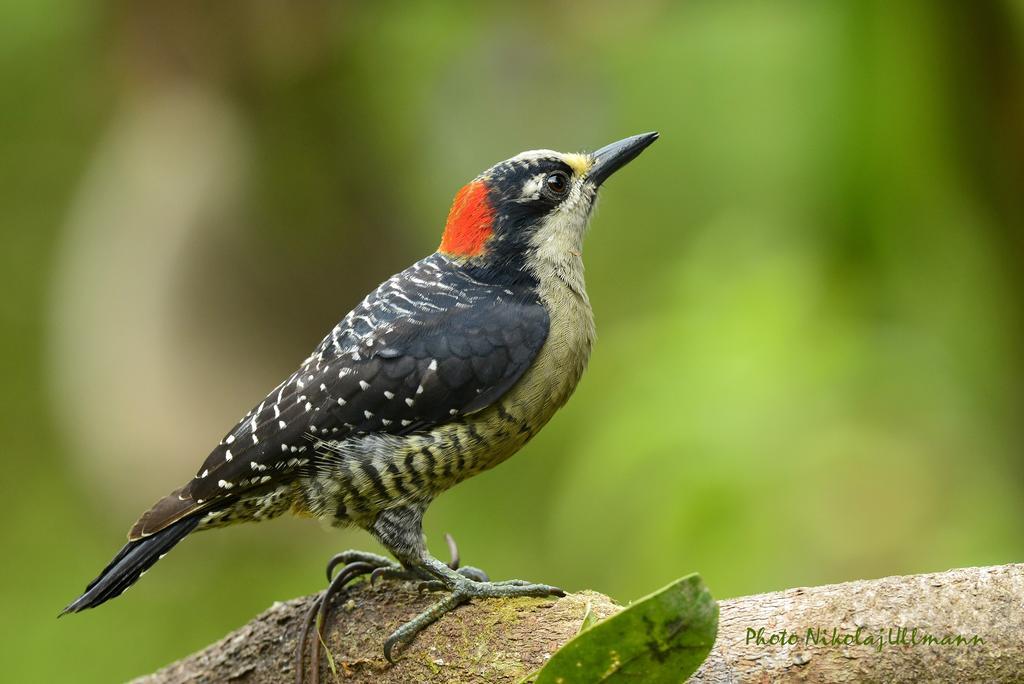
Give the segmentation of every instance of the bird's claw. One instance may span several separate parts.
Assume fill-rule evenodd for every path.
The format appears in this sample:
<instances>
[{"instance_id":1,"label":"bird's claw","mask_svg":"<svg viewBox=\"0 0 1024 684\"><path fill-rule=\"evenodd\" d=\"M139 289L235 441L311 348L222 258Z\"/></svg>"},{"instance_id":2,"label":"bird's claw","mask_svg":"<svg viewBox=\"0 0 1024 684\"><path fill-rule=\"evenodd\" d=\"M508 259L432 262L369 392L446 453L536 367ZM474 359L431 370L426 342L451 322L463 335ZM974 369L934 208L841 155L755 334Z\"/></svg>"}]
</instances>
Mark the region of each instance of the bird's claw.
<instances>
[{"instance_id":1,"label":"bird's claw","mask_svg":"<svg viewBox=\"0 0 1024 684\"><path fill-rule=\"evenodd\" d=\"M395 566L385 566L374 569L370 575L369 580L371 587L375 586L378 581L382 579L407 580L416 579L416 575L407 569L397 565Z\"/></svg>"},{"instance_id":2,"label":"bird's claw","mask_svg":"<svg viewBox=\"0 0 1024 684\"><path fill-rule=\"evenodd\" d=\"M532 583L521 580L509 580L497 582L475 579L471 574L478 573L486 578L480 570L467 567L459 570L456 576L423 582L418 585L420 592L448 589L451 593L392 633L384 643L384 654L389 663L394 664L394 647L407 645L424 629L450 611L476 598L565 596L565 591L551 585Z\"/></svg>"},{"instance_id":3,"label":"bird's claw","mask_svg":"<svg viewBox=\"0 0 1024 684\"><path fill-rule=\"evenodd\" d=\"M486 572L481 569L471 566L465 566L457 569L457 572L470 580L477 582L489 582L489 577Z\"/></svg>"},{"instance_id":4,"label":"bird's claw","mask_svg":"<svg viewBox=\"0 0 1024 684\"><path fill-rule=\"evenodd\" d=\"M470 566L465 566L455 570L458 574L473 582L480 583L484 583L489 582L489 577L483 570ZM424 580L417 585L417 589L420 594L431 592L443 591L451 587L443 581L438 579ZM505 582L496 583L500 585L506 584ZM509 582L521 582L518 580L513 580Z\"/></svg>"},{"instance_id":5,"label":"bird's claw","mask_svg":"<svg viewBox=\"0 0 1024 684\"><path fill-rule=\"evenodd\" d=\"M347 550L332 557L329 561L326 567L326 572L328 583L332 581L334 570L340 565L347 565L359 562L364 563L368 563L376 567L385 567L396 565L392 560L378 554L356 550Z\"/></svg>"},{"instance_id":6,"label":"bird's claw","mask_svg":"<svg viewBox=\"0 0 1024 684\"><path fill-rule=\"evenodd\" d=\"M304 619L296 649L295 676L296 684L304 684L304 659L306 648L306 642L310 640L310 635L315 632L316 638L312 639L310 660L311 680L314 684L319 684L320 645L323 640L323 630L329 610L335 596L343 591L349 583L361 576L370 574L371 578L381 570L388 572L404 572L403 568L397 563L383 556L367 552L357 551L348 551L335 555L327 564L328 587L312 603ZM334 576L334 570L341 564L345 564L338 574Z\"/></svg>"},{"instance_id":7,"label":"bird's claw","mask_svg":"<svg viewBox=\"0 0 1024 684\"><path fill-rule=\"evenodd\" d=\"M296 651L296 683L302 684L304 680L304 659L307 641L312 633L317 634L311 645L311 680L316 684L319 680L320 647L327 617L334 598L358 577L368 575L372 587L379 579L423 580L416 586L421 593L447 590L451 593L392 633L384 643L384 654L389 663L394 663L394 649L408 644L425 628L447 613L474 598L489 598L507 596L564 596L564 592L555 587L516 580L491 582L483 570L470 566L461 567L458 549L451 535L445 535L451 558L447 564L436 561L435 569L412 567L406 567L384 556L364 551L350 550L337 554L328 561L326 572L330 585L314 601L306 615Z\"/></svg>"}]
</instances>

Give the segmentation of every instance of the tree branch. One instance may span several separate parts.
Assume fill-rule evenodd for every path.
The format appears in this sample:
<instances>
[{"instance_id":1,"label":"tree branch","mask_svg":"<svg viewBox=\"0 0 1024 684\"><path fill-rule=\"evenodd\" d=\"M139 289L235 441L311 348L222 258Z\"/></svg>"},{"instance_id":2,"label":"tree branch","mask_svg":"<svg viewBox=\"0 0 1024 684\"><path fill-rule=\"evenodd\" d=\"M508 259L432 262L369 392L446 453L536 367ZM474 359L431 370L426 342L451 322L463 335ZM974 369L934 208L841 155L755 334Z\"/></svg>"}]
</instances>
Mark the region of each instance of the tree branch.
<instances>
[{"instance_id":1,"label":"tree branch","mask_svg":"<svg viewBox=\"0 0 1024 684\"><path fill-rule=\"evenodd\" d=\"M714 649L692 682L776 681L827 682L983 681L988 682L1021 681L1024 677L1024 563L991 567L958 569L940 573L891 577L757 595L721 601L718 637ZM898 628L907 628L904 640L921 639L926 633L937 638L959 635L968 639L977 635L984 643L969 645L941 644L889 645L890 628L895 639ZM748 638L748 627L755 630L765 627L765 636L785 630L798 636L797 643L783 646L760 645ZM885 641L880 651L874 644L832 644L832 629L853 637L861 626L860 641L883 634ZM807 629L821 629L821 640L816 646L807 636Z\"/></svg>"},{"instance_id":2,"label":"tree branch","mask_svg":"<svg viewBox=\"0 0 1024 684\"><path fill-rule=\"evenodd\" d=\"M1007 565L795 589L721 601L718 639L710 656L691 682L801 681L808 682L909 681L1018 681L1024 678L1024 565ZM337 603L325 637L336 664L338 682L425 682L514 683L543 665L547 657L577 633L589 604L600 619L622 610L610 598L589 591L559 599L524 599L481 601L463 607L431 627L402 652L396 666L388 666L382 657L382 642L392 630L437 599L433 595L419 596L409 584L382 583L374 589L362 583ZM226 681L256 683L289 681L294 677L293 656L298 631L312 596L276 604L245 626L205 649L136 682L148 684ZM959 636L968 643L921 643L926 635L939 640ZM323 681L334 681L329 667L322 664ZM786 629L784 643L771 642Z\"/></svg>"},{"instance_id":3,"label":"tree branch","mask_svg":"<svg viewBox=\"0 0 1024 684\"><path fill-rule=\"evenodd\" d=\"M403 651L396 648L397 665L389 666L383 658L382 645L392 631L440 598L435 594L418 595L414 584L382 581L372 588L361 582L335 601L325 632L325 642L336 664L339 682L352 683L406 684L413 682L513 683L540 667L549 655L578 632L589 602L597 618L606 617L621 609L608 598L591 591L556 599L500 599L476 602L462 607L431 626ZM256 683L287 682L293 679L296 640L313 595L274 605L254 620L209 647L136 682L148 684L188 682L235 682ZM320 670L322 682L334 682L330 669L322 655Z\"/></svg>"}]
</instances>

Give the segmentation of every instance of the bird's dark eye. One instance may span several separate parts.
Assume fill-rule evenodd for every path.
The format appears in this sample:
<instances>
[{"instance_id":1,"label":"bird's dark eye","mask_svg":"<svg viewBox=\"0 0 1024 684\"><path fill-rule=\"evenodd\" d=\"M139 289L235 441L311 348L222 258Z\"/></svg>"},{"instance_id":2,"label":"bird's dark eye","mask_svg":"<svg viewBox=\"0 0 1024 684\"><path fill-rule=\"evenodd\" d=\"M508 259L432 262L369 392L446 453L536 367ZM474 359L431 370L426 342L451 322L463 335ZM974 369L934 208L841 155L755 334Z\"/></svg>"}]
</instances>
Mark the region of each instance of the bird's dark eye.
<instances>
[{"instance_id":1,"label":"bird's dark eye","mask_svg":"<svg viewBox=\"0 0 1024 684\"><path fill-rule=\"evenodd\" d=\"M550 174L545 180L546 188L554 195L559 196L563 195L567 192L569 185L568 175L561 171L557 171Z\"/></svg>"}]
</instances>

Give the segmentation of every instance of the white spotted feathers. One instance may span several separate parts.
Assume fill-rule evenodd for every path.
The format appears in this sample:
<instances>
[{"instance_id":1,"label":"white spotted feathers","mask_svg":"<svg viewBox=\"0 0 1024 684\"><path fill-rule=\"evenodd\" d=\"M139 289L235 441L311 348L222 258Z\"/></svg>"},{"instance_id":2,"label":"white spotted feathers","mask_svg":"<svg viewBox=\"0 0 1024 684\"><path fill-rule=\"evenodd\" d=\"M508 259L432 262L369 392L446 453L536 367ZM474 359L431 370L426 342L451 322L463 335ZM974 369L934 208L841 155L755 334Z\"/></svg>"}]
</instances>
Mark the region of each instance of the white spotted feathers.
<instances>
[{"instance_id":1,"label":"white spotted feathers","mask_svg":"<svg viewBox=\"0 0 1024 684\"><path fill-rule=\"evenodd\" d=\"M299 369L273 390L228 433L203 464L197 476L184 490L193 500L209 501L291 477L318 458L312 449L320 439L335 443L377 433L402 435L450 421L485 406L506 390L525 370L547 337L547 315L532 289L482 284L442 254L434 254L384 282L336 325ZM269 473L253 478L251 472Z\"/></svg>"}]
</instances>

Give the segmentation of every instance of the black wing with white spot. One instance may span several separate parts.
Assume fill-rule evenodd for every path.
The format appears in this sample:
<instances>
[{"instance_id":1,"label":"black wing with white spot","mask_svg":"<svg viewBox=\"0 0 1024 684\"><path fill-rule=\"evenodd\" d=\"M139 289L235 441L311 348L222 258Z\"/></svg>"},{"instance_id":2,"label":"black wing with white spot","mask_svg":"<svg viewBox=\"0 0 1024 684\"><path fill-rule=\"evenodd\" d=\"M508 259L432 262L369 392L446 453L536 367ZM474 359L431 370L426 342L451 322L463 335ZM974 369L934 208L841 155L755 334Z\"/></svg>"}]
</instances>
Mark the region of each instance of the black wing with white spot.
<instances>
[{"instance_id":1,"label":"black wing with white spot","mask_svg":"<svg viewBox=\"0 0 1024 684\"><path fill-rule=\"evenodd\" d=\"M406 434L427 429L486 407L502 396L525 372L547 339L548 315L531 286L501 287L478 282L443 256L436 253L385 282L335 327L300 368L247 414L210 454L195 478L180 492L164 500L176 513L163 512L144 525L146 535L209 502L288 478L316 458L311 446L316 439L338 440L370 433Z\"/></svg>"}]
</instances>

